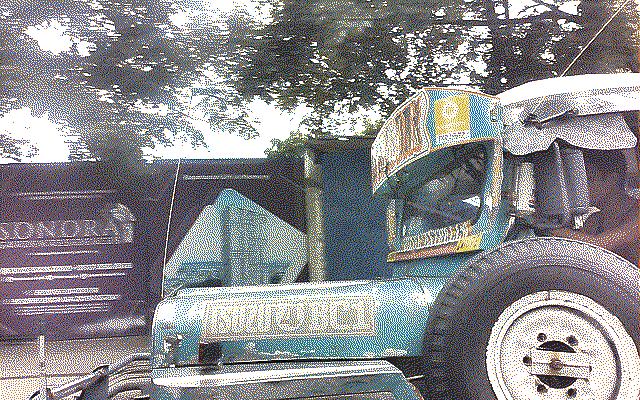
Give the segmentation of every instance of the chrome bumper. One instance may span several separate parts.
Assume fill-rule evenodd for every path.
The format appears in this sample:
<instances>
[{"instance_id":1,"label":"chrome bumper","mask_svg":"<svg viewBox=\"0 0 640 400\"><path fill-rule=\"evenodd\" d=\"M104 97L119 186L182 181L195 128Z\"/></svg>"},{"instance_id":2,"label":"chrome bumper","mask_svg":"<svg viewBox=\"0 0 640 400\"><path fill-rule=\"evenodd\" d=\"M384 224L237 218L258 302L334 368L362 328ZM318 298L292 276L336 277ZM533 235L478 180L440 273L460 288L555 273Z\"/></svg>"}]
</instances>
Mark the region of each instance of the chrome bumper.
<instances>
[{"instance_id":1,"label":"chrome bumper","mask_svg":"<svg viewBox=\"0 0 640 400\"><path fill-rule=\"evenodd\" d=\"M308 398L319 399L345 399L416 400L420 399L410 383L405 378L401 371L386 361L345 361L343 362L294 362L226 365L215 369L211 367L184 367L157 369L152 371L152 399L157 400L210 399L302 399Z\"/></svg>"}]
</instances>

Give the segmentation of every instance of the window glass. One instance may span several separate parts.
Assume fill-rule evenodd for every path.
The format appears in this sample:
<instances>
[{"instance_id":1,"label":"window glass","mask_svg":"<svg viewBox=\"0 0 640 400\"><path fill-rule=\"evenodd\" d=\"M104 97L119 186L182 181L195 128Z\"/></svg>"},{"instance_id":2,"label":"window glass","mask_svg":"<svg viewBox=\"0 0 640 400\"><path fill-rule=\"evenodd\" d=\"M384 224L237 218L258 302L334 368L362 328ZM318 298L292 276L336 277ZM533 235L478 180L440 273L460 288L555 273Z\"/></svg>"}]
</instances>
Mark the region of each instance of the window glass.
<instances>
[{"instance_id":1,"label":"window glass","mask_svg":"<svg viewBox=\"0 0 640 400\"><path fill-rule=\"evenodd\" d=\"M482 190L485 178L487 160L486 150L483 143L473 143L441 150L446 153L437 158L442 172L427 179L407 194L403 202L402 223L402 236L414 235L436 229L447 227L467 221L474 223L479 216L481 207Z\"/></svg>"}]
</instances>

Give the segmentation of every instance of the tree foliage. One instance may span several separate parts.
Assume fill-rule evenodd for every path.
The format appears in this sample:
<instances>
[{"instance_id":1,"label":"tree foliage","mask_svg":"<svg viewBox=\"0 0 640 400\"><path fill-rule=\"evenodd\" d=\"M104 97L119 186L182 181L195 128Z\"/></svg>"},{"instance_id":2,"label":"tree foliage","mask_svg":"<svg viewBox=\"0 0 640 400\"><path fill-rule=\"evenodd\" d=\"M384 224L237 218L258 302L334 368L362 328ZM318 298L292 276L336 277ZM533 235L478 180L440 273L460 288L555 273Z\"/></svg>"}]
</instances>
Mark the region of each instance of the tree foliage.
<instances>
[{"instance_id":1,"label":"tree foliage","mask_svg":"<svg viewBox=\"0 0 640 400\"><path fill-rule=\"evenodd\" d=\"M565 69L620 5L620 0L531 0L521 1L497 0L247 0L253 10L262 10L263 17L255 18L243 7L222 14L219 10L229 3L200 0L60 0L50 3L33 0L6 0L0 6L0 113L20 107L30 107L37 116L46 112L52 120L63 121L77 138L71 158L94 158L124 166L142 157L142 148L169 143L177 137L186 137L195 147L204 143L202 131L193 122L204 118L212 128L249 137L256 134L247 117L246 108L256 96L290 110L302 103L314 109L305 122L310 131L317 134L337 133L340 115L371 109L384 116L419 88L430 85L464 84L493 94L530 80L558 75ZM569 73L603 72L621 69L636 69L635 8L629 4L588 49ZM42 50L32 36L36 29L58 26L66 41L56 50ZM0 130L2 155L16 159L25 156L20 142ZM288 141L275 142L272 151L298 141L295 136Z\"/></svg>"},{"instance_id":2,"label":"tree foliage","mask_svg":"<svg viewBox=\"0 0 640 400\"><path fill-rule=\"evenodd\" d=\"M234 42L252 22L241 13L229 18L222 28L218 20L204 17L198 21L177 26L172 20L181 9L180 2L165 0L61 0L53 2L30 0L10 0L0 4L0 80L3 84L0 90L0 111L29 106L36 116L47 112L51 119L64 122L79 139L71 157L116 160L125 165L141 158L143 146L152 147L157 143L167 143L173 136L187 136L194 146L203 144L202 133L192 125L194 107L207 107L202 114L214 128L241 131L246 127L232 123L238 119L230 115L234 106L243 101L226 77L232 76L229 67L243 57L244 49L238 49ZM34 30L57 27L63 40L58 49L42 49L30 36ZM225 77L226 85L217 85L217 92L207 91L205 104L194 103L192 90L200 87L209 88L213 82L209 77L217 75ZM7 141L3 141L3 152L19 158L17 148Z\"/></svg>"},{"instance_id":3,"label":"tree foliage","mask_svg":"<svg viewBox=\"0 0 640 400\"><path fill-rule=\"evenodd\" d=\"M299 158L303 157L308 138L307 136L298 131L291 134L288 138L282 139L271 139L271 147L265 150L265 155L269 158Z\"/></svg>"},{"instance_id":4,"label":"tree foliage","mask_svg":"<svg viewBox=\"0 0 640 400\"><path fill-rule=\"evenodd\" d=\"M310 122L316 133L325 134L332 131L331 114L352 112L360 108L378 107L385 116L402 101L422 86L465 84L494 94L527 81L559 75L622 3L614 1L592 1L532 0L528 2L510 2L506 0L415 1L357 0L307 0L285 2L274 23L258 29L246 45L254 49L249 63L242 67L239 90L245 94L277 99L281 107L291 107L301 102L312 106L316 112ZM589 48L569 73L605 72L620 69L635 69L635 9L628 5ZM519 9L512 4L529 4Z\"/></svg>"}]
</instances>

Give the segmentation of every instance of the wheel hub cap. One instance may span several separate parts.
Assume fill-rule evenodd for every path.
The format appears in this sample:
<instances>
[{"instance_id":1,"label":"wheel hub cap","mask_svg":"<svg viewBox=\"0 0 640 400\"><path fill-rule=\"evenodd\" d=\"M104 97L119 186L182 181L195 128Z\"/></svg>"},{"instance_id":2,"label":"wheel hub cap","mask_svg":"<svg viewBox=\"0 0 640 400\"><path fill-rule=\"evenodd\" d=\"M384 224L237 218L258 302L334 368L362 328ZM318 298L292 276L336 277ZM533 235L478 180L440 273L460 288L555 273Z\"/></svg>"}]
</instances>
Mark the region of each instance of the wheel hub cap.
<instances>
[{"instance_id":1,"label":"wheel hub cap","mask_svg":"<svg viewBox=\"0 0 640 400\"><path fill-rule=\"evenodd\" d=\"M524 297L507 308L500 316L492 329L487 350L487 373L498 400L559 399L585 399L594 400L637 399L640 391L640 357L633 341L620 321L596 302L584 296L562 291L537 292Z\"/></svg>"}]
</instances>

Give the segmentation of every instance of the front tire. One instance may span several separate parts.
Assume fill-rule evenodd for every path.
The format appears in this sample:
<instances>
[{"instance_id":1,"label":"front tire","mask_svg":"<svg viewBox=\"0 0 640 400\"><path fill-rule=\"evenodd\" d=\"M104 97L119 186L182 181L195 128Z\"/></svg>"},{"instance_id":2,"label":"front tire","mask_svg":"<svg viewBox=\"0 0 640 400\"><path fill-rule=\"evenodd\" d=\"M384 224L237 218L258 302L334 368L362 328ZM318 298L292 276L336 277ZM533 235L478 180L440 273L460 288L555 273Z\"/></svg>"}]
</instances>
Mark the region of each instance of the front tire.
<instances>
[{"instance_id":1,"label":"front tire","mask_svg":"<svg viewBox=\"0 0 640 400\"><path fill-rule=\"evenodd\" d=\"M505 244L497 249L480 255L460 270L438 296L431 311L426 338L426 366L425 383L428 399L453 400L514 400L547 399L637 400L640 395L640 313L640 274L634 266L612 253L589 244L557 238L535 238Z\"/></svg>"}]
</instances>

